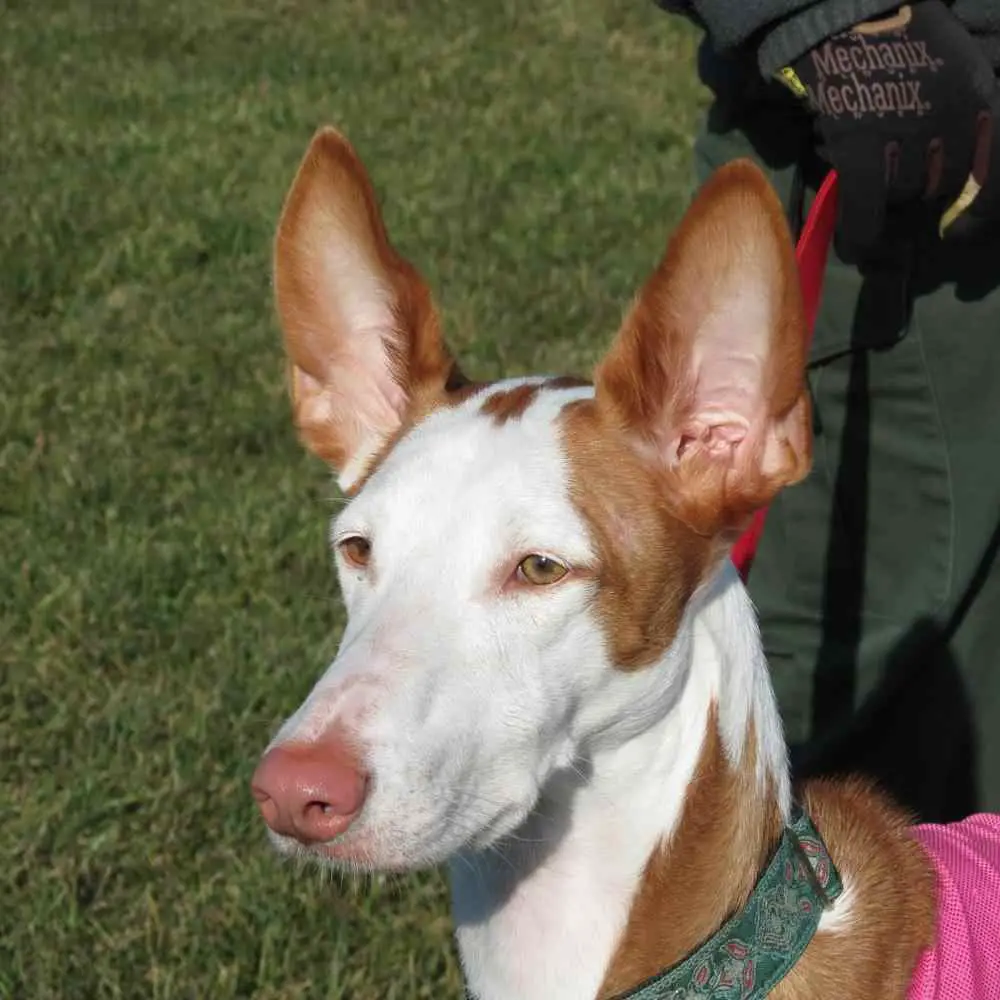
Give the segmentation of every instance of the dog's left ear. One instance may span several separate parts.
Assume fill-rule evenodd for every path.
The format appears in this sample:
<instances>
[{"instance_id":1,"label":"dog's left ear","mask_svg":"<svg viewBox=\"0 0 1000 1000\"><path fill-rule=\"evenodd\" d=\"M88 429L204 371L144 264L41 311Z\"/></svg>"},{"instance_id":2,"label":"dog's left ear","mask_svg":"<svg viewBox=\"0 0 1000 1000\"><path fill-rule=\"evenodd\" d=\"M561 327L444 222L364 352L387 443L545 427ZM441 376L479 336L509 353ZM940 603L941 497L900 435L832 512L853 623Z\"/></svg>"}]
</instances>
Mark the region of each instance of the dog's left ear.
<instances>
[{"instance_id":1,"label":"dog's left ear","mask_svg":"<svg viewBox=\"0 0 1000 1000\"><path fill-rule=\"evenodd\" d=\"M811 462L810 410L805 380L806 332L794 250L780 202L761 171L749 161L738 161L718 170L702 188L674 236L661 263L644 286L595 377L597 401L668 481L670 498L679 517L703 534L740 531L754 510L767 504L778 490L805 477Z\"/></svg>"}]
</instances>

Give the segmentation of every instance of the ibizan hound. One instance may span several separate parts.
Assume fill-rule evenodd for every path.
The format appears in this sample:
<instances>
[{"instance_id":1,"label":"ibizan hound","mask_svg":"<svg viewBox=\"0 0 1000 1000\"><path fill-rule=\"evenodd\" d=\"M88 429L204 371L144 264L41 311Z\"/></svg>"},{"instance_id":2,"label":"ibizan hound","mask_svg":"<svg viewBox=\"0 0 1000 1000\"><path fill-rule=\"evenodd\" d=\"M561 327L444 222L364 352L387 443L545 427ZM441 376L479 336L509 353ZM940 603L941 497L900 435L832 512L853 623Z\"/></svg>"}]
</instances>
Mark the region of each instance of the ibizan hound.
<instances>
[{"instance_id":1,"label":"ibizan hound","mask_svg":"<svg viewBox=\"0 0 1000 1000\"><path fill-rule=\"evenodd\" d=\"M333 466L350 501L332 521L331 541L349 618L337 657L272 742L253 777L254 794L279 851L340 866L399 871L449 862L458 945L470 993L481 1000L593 1000L620 996L875 1000L913 996L1000 996L995 967L986 992L937 993L947 977L935 965L935 861L892 805L861 783L790 785L785 745L751 603L728 558L729 547L755 511L808 472L812 451L802 311L793 248L779 201L758 169L747 161L724 167L701 189L592 380L528 378L478 385L465 379L444 346L431 296L415 269L390 246L365 168L339 133L323 129L312 142L286 202L276 239L276 296L289 359L295 420L306 445ZM996 916L1000 899L987 869L979 900Z\"/></svg>"}]
</instances>

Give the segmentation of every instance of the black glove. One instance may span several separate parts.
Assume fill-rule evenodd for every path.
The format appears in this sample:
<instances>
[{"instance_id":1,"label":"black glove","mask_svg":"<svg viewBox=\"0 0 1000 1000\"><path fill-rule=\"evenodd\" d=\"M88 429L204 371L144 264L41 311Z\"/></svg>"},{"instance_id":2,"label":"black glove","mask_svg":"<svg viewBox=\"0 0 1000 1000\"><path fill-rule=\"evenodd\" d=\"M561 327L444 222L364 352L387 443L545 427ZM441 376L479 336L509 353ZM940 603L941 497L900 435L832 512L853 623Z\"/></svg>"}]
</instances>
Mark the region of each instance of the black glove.
<instances>
[{"instance_id":1,"label":"black glove","mask_svg":"<svg viewBox=\"0 0 1000 1000\"><path fill-rule=\"evenodd\" d=\"M887 214L897 207L919 205L932 210L943 231L970 204L967 183L974 169L981 191L971 205L982 211L1000 199L1000 168L989 175L994 105L999 104L993 68L980 46L940 0L920 0L881 20L867 22L828 39L778 74L797 95L808 100L815 113L820 155L839 173L838 251L849 259L863 258L876 247L885 229Z\"/></svg>"}]
</instances>

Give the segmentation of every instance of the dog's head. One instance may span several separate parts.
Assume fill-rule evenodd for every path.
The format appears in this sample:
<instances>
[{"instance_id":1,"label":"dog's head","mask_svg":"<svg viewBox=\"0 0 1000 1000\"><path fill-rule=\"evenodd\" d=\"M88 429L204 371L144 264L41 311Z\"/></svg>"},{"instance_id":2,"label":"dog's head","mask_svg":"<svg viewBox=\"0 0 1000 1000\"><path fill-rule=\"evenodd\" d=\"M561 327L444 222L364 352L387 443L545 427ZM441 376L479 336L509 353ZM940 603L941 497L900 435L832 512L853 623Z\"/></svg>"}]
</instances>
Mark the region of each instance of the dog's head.
<instances>
[{"instance_id":1,"label":"dog's head","mask_svg":"<svg viewBox=\"0 0 1000 1000\"><path fill-rule=\"evenodd\" d=\"M431 296L416 270L390 246L365 169L343 137L326 129L314 138L287 199L276 239L276 296L288 354L295 420L305 444L333 467L351 500L334 519L329 536L349 617L340 650L303 705L283 726L257 769L254 790L278 847L363 866L405 868L437 863L464 847L483 848L522 824L552 775L640 732L668 712L683 679L671 652L683 644L689 601L719 565L754 510L807 472L810 455L809 409L804 387L805 337L794 254L779 202L758 168L744 161L720 170L698 194L654 273L640 291L591 386L568 379L524 379L479 386L466 381L443 344Z\"/></svg>"}]
</instances>

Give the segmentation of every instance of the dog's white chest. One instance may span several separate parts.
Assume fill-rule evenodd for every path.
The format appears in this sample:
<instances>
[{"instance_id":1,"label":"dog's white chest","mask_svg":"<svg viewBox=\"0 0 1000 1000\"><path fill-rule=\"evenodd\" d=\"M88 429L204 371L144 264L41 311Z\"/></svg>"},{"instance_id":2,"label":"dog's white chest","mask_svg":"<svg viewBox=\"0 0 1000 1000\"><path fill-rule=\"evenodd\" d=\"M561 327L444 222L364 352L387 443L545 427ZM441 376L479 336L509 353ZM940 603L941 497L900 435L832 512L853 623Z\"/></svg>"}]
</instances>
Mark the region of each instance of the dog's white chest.
<instances>
[{"instance_id":1,"label":"dog's white chest","mask_svg":"<svg viewBox=\"0 0 1000 1000\"><path fill-rule=\"evenodd\" d=\"M468 986L478 1000L576 1000L596 996L627 916L630 893L612 877L605 886L597 857L589 866L555 856L514 888L510 887L511 871L500 858L491 859L488 870L473 870L459 862L452 866L453 909L458 920L457 937Z\"/></svg>"}]
</instances>

